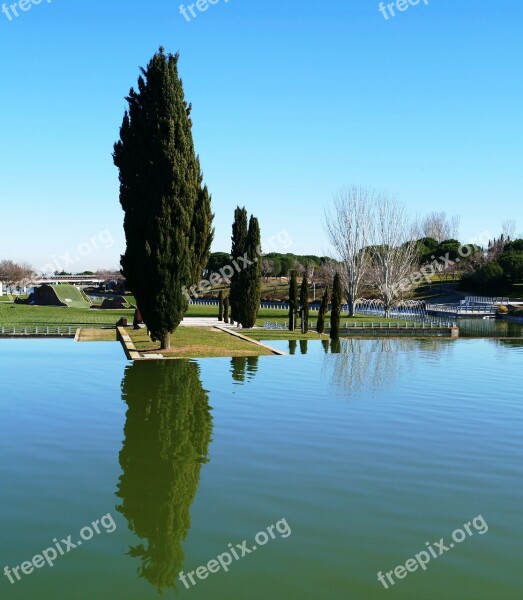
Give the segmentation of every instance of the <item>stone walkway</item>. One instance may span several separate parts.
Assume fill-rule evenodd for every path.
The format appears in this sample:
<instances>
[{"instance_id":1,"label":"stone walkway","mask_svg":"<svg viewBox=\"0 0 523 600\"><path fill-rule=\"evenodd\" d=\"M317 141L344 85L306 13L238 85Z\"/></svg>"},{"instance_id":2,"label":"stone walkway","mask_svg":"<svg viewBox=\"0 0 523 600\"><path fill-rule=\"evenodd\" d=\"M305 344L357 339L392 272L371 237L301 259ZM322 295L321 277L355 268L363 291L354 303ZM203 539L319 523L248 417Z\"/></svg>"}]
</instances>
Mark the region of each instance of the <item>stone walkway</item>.
<instances>
[{"instance_id":1,"label":"stone walkway","mask_svg":"<svg viewBox=\"0 0 523 600\"><path fill-rule=\"evenodd\" d=\"M215 317L208 318L204 317L184 317L180 325L184 326L205 327L213 327L218 326L226 328L230 328L241 332L241 327L237 329L236 325L232 325L221 322Z\"/></svg>"}]
</instances>

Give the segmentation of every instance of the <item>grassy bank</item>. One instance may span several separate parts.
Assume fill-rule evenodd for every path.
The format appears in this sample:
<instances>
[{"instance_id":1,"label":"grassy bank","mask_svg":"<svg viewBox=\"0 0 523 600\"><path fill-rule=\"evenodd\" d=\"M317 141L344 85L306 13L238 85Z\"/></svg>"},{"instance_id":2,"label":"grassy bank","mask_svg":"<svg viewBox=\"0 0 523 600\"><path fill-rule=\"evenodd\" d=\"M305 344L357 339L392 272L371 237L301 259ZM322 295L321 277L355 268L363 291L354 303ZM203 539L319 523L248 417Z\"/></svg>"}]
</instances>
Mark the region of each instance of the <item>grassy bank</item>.
<instances>
[{"instance_id":1,"label":"grassy bank","mask_svg":"<svg viewBox=\"0 0 523 600\"><path fill-rule=\"evenodd\" d=\"M179 326L172 336L171 341L172 346L170 350L160 350L159 342L152 342L145 329L133 330L128 328L127 332L139 353L146 353L161 354L166 357L181 358L224 357L271 355L270 351L251 343L213 328L201 327L187 327Z\"/></svg>"},{"instance_id":2,"label":"grassy bank","mask_svg":"<svg viewBox=\"0 0 523 600\"><path fill-rule=\"evenodd\" d=\"M114 310L86 309L70 307L21 305L13 304L0 304L0 325L8 326L21 324L28 325L71 325L100 327L107 326L114 326L121 317L126 317L132 321L134 310Z\"/></svg>"}]
</instances>

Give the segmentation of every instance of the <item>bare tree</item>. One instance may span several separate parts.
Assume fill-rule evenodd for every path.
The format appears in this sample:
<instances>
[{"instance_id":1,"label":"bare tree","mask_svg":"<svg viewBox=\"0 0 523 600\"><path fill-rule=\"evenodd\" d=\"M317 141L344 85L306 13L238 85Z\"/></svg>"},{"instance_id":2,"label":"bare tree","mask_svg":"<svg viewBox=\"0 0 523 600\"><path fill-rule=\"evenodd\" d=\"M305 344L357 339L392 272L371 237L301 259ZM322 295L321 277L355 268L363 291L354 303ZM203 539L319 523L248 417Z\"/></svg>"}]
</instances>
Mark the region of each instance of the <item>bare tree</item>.
<instances>
[{"instance_id":1,"label":"bare tree","mask_svg":"<svg viewBox=\"0 0 523 600\"><path fill-rule=\"evenodd\" d=\"M316 277L318 282L323 285L331 285L333 280L334 276L339 269L337 263L332 260L327 260L321 265L317 271Z\"/></svg>"},{"instance_id":2,"label":"bare tree","mask_svg":"<svg viewBox=\"0 0 523 600\"><path fill-rule=\"evenodd\" d=\"M502 222L502 236L506 243L514 239L516 228L516 221L513 219L509 219Z\"/></svg>"},{"instance_id":3,"label":"bare tree","mask_svg":"<svg viewBox=\"0 0 523 600\"><path fill-rule=\"evenodd\" d=\"M261 263L262 271L262 273L265 279L265 281L267 281L269 276L273 271L274 267L274 261L273 261L269 259L263 259Z\"/></svg>"},{"instance_id":4,"label":"bare tree","mask_svg":"<svg viewBox=\"0 0 523 600\"><path fill-rule=\"evenodd\" d=\"M11 260L2 260L0 263L0 281L5 284L6 288L10 293L14 289L18 289L29 286L33 277L34 271L30 265L26 263L16 263Z\"/></svg>"},{"instance_id":5,"label":"bare tree","mask_svg":"<svg viewBox=\"0 0 523 600\"><path fill-rule=\"evenodd\" d=\"M372 226L372 211L377 199L378 194L373 190L355 186L343 187L334 197L332 210L325 211L325 229L329 240L341 265L340 276L344 287L349 309L349 316L354 316L354 305L359 295L363 277L368 266L366 247L369 243Z\"/></svg>"},{"instance_id":6,"label":"bare tree","mask_svg":"<svg viewBox=\"0 0 523 600\"><path fill-rule=\"evenodd\" d=\"M417 263L417 243L414 238L414 228L409 222L404 205L395 198L383 193L376 196L373 204L374 222L370 232L371 242L371 266L370 279L376 289L379 298L383 301L385 316L389 316L390 311L401 296L401 292L410 287L411 279Z\"/></svg>"},{"instance_id":7,"label":"bare tree","mask_svg":"<svg viewBox=\"0 0 523 600\"><path fill-rule=\"evenodd\" d=\"M452 217L449 221L445 212L432 212L421 221L420 228L421 237L429 237L434 239L439 242L450 239L458 239L459 231L460 218L457 216Z\"/></svg>"},{"instance_id":8,"label":"bare tree","mask_svg":"<svg viewBox=\"0 0 523 600\"><path fill-rule=\"evenodd\" d=\"M294 261L293 270L295 270L299 275L303 275L305 271L305 267L300 261L296 260Z\"/></svg>"},{"instance_id":9,"label":"bare tree","mask_svg":"<svg viewBox=\"0 0 523 600\"><path fill-rule=\"evenodd\" d=\"M122 274L120 270L115 269L100 268L96 270L95 274L97 278L106 281L112 280L116 281L124 279Z\"/></svg>"}]
</instances>

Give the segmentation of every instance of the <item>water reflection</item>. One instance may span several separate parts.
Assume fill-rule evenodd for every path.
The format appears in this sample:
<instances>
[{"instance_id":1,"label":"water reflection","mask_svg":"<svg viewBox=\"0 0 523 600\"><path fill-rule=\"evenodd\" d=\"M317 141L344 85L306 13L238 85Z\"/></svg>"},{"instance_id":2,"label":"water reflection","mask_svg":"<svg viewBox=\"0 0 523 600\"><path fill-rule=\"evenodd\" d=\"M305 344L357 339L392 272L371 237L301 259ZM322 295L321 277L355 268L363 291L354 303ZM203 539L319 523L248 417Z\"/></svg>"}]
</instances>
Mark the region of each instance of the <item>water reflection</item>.
<instances>
[{"instance_id":1,"label":"water reflection","mask_svg":"<svg viewBox=\"0 0 523 600\"><path fill-rule=\"evenodd\" d=\"M445 351L451 349L455 341L438 338L376 338L370 339L348 338L342 338L338 340L330 340L330 353L334 355L327 360L326 356L323 369L329 372L331 380L335 387L342 392L345 397L357 392L381 389L393 384L398 377L400 371L408 371L412 369L413 362L408 355L419 351L430 354L432 358L445 356Z\"/></svg>"},{"instance_id":2,"label":"water reflection","mask_svg":"<svg viewBox=\"0 0 523 600\"><path fill-rule=\"evenodd\" d=\"M460 330L460 337L521 337L523 334L523 324L519 322L510 321L499 319L481 319L459 319L458 326Z\"/></svg>"},{"instance_id":3,"label":"water reflection","mask_svg":"<svg viewBox=\"0 0 523 600\"><path fill-rule=\"evenodd\" d=\"M231 358L231 367L230 371L233 379L235 382L242 383L252 380L256 375L258 368L258 356L251 356L247 357L235 357Z\"/></svg>"},{"instance_id":4,"label":"water reflection","mask_svg":"<svg viewBox=\"0 0 523 600\"><path fill-rule=\"evenodd\" d=\"M180 360L153 362L137 362L127 367L122 384L122 396L128 407L124 431L125 437L119 457L122 472L115 495L122 501L117 510L127 518L129 529L143 541L130 548L128 554L141 560L137 572L159 590L175 586L175 580L183 565L184 555L182 544L190 528L190 506L197 492L201 466L206 462L212 429L212 420L206 392L202 387L197 364Z\"/></svg>"},{"instance_id":5,"label":"water reflection","mask_svg":"<svg viewBox=\"0 0 523 600\"><path fill-rule=\"evenodd\" d=\"M501 346L513 348L523 348L523 338L510 338L505 339L500 339L494 341Z\"/></svg>"}]
</instances>

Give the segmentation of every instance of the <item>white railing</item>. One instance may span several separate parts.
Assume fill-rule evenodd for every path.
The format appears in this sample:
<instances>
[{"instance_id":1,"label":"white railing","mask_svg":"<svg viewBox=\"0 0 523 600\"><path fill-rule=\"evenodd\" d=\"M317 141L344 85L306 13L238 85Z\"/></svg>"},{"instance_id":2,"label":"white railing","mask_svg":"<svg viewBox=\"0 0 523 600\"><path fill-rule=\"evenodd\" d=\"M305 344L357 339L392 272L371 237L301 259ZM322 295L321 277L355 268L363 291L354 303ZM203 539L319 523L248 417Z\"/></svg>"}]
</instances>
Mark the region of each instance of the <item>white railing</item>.
<instances>
[{"instance_id":1,"label":"white railing","mask_svg":"<svg viewBox=\"0 0 523 600\"><path fill-rule=\"evenodd\" d=\"M356 329L385 329L389 330L404 329L437 329L448 328L457 326L456 322L451 320L436 322L431 320L429 321L417 321L373 322L360 321L350 322L344 322L344 328L340 322L340 328L349 330ZM264 323L264 329L270 329L283 330L288 329L288 323L272 323L268 321ZM330 321L326 323L326 328L330 329L331 325ZM314 330L312 322L310 323L309 330ZM301 330L299 324L295 329L297 331Z\"/></svg>"},{"instance_id":2,"label":"white railing","mask_svg":"<svg viewBox=\"0 0 523 600\"><path fill-rule=\"evenodd\" d=\"M61 325L25 325L18 324L14 325L0 325L0 335L65 335L75 335L77 327L68 325L67 326Z\"/></svg>"}]
</instances>

